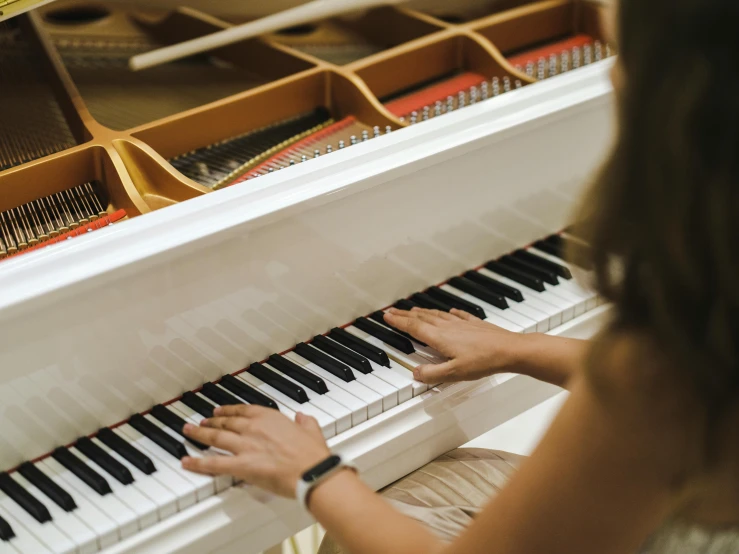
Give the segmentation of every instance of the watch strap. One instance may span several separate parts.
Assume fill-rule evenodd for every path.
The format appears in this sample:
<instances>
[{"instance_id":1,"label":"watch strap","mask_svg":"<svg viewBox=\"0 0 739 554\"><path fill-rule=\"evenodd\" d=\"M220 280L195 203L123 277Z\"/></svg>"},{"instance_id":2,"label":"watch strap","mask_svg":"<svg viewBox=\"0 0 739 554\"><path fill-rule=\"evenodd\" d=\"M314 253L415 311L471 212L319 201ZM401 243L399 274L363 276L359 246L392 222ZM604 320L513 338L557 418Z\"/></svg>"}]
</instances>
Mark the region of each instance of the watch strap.
<instances>
[{"instance_id":1,"label":"watch strap","mask_svg":"<svg viewBox=\"0 0 739 554\"><path fill-rule=\"evenodd\" d=\"M350 461L345 459L338 455L333 454L311 468L305 472L297 482L296 487L296 498L302 507L307 511L310 494L318 485L343 469L351 469L356 472L358 468Z\"/></svg>"}]
</instances>

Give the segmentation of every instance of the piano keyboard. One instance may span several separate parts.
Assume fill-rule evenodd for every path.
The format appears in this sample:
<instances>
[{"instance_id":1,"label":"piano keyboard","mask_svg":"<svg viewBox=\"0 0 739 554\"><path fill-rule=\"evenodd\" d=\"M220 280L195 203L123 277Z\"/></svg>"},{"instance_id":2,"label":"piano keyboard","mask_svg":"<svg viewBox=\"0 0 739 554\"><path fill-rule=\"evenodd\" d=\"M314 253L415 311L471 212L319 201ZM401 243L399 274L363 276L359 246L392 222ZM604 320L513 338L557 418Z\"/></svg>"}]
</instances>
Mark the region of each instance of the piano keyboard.
<instances>
[{"instance_id":1,"label":"piano keyboard","mask_svg":"<svg viewBox=\"0 0 739 554\"><path fill-rule=\"evenodd\" d=\"M27 42L19 29L8 23L0 23L0 99L0 171L73 147L76 143L42 68L43 59Z\"/></svg>"},{"instance_id":2,"label":"piano keyboard","mask_svg":"<svg viewBox=\"0 0 739 554\"><path fill-rule=\"evenodd\" d=\"M197 424L218 405L250 403L277 409L292 419L298 410L316 417L326 438L336 437L427 392L430 386L414 381L410 370L420 364L443 361L437 352L386 325L380 312L375 312L342 328L337 327L283 354L274 354L240 372L206 384L169 403L156 405L148 413L136 414L118 426L100 429L94 437L82 437L71 445L58 448L42 459L23 463L13 471L0 473L0 553L91 553L104 549L234 486L231 478L204 476L186 472L179 466L182 456L214 456L219 454L183 437L182 428L186 422ZM572 280L573 267L562 260L563 250L577 240L567 235L553 235L425 290L398 301L395 306L405 310L416 306L444 310L459 308L514 332L547 332L600 305L598 297Z\"/></svg>"}]
</instances>

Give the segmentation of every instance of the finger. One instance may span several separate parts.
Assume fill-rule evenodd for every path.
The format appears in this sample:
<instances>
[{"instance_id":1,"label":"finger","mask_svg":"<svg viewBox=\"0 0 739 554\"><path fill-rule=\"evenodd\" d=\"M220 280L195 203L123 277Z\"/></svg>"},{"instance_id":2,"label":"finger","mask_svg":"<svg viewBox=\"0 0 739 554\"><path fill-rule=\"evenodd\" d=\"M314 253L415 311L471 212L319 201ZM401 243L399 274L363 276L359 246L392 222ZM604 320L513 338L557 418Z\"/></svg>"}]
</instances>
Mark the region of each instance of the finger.
<instances>
[{"instance_id":1,"label":"finger","mask_svg":"<svg viewBox=\"0 0 739 554\"><path fill-rule=\"evenodd\" d=\"M189 457L182 458L181 462L184 469L197 473L209 475L220 475L227 474L232 475L239 469L239 465L233 456L208 456L203 458Z\"/></svg>"},{"instance_id":2,"label":"finger","mask_svg":"<svg viewBox=\"0 0 739 554\"><path fill-rule=\"evenodd\" d=\"M241 417L245 418L256 417L262 414L262 410L267 410L267 408L260 406L248 404L239 404L241 405L219 406L214 409L214 416L231 417Z\"/></svg>"},{"instance_id":3,"label":"finger","mask_svg":"<svg viewBox=\"0 0 739 554\"><path fill-rule=\"evenodd\" d=\"M450 311L452 315L463 320L472 322L477 321L482 321L481 319L465 311L454 308Z\"/></svg>"},{"instance_id":4,"label":"finger","mask_svg":"<svg viewBox=\"0 0 739 554\"><path fill-rule=\"evenodd\" d=\"M393 314L385 314L385 321L393 327L410 334L414 337L428 344L434 342L437 337L437 329L432 325L417 318L405 317Z\"/></svg>"},{"instance_id":5,"label":"finger","mask_svg":"<svg viewBox=\"0 0 739 554\"><path fill-rule=\"evenodd\" d=\"M185 435L201 443L227 451L235 453L244 449L245 441L241 440L241 436L233 432L224 430L198 426L190 424L186 424L183 430Z\"/></svg>"},{"instance_id":6,"label":"finger","mask_svg":"<svg viewBox=\"0 0 739 554\"><path fill-rule=\"evenodd\" d=\"M300 426L308 431L312 435L323 440L324 440L322 432L320 426L315 418L307 415L301 412L296 412L296 423Z\"/></svg>"},{"instance_id":7,"label":"finger","mask_svg":"<svg viewBox=\"0 0 739 554\"><path fill-rule=\"evenodd\" d=\"M414 379L420 382L433 385L443 383L460 381L462 377L457 374L455 361L451 360L440 364L432 365L430 364L417 366L414 370Z\"/></svg>"},{"instance_id":8,"label":"finger","mask_svg":"<svg viewBox=\"0 0 739 554\"><path fill-rule=\"evenodd\" d=\"M214 417L201 421L201 426L231 431L242 435L248 433L250 429L251 420L243 417Z\"/></svg>"}]
</instances>

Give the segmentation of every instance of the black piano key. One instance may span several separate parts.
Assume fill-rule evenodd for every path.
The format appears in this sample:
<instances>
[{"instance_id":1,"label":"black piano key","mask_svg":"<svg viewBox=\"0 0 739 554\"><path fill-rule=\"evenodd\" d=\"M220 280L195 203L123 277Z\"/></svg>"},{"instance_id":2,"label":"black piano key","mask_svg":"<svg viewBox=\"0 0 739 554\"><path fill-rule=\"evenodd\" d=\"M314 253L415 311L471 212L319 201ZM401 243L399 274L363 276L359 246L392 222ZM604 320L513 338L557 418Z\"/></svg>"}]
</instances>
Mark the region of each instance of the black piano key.
<instances>
[{"instance_id":1,"label":"black piano key","mask_svg":"<svg viewBox=\"0 0 739 554\"><path fill-rule=\"evenodd\" d=\"M90 439L86 437L81 437L74 446L91 460L124 485L132 484L134 480L130 470L107 453Z\"/></svg>"},{"instance_id":2,"label":"black piano key","mask_svg":"<svg viewBox=\"0 0 739 554\"><path fill-rule=\"evenodd\" d=\"M200 397L196 394L188 391L181 396L181 401L190 408L204 417L209 418L213 417L214 406Z\"/></svg>"},{"instance_id":3,"label":"black piano key","mask_svg":"<svg viewBox=\"0 0 739 554\"><path fill-rule=\"evenodd\" d=\"M317 348L336 358L356 370L364 374L369 374L373 371L370 361L366 358L338 343L323 336L316 336L311 344Z\"/></svg>"},{"instance_id":4,"label":"black piano key","mask_svg":"<svg viewBox=\"0 0 739 554\"><path fill-rule=\"evenodd\" d=\"M410 340L365 318L358 318L353 324L357 328L406 354L412 354L416 351Z\"/></svg>"},{"instance_id":5,"label":"black piano key","mask_svg":"<svg viewBox=\"0 0 739 554\"><path fill-rule=\"evenodd\" d=\"M545 291L544 283L541 279L534 277L529 274L496 261L490 261L484 265L489 270L499 274L536 291L541 292Z\"/></svg>"},{"instance_id":6,"label":"black piano key","mask_svg":"<svg viewBox=\"0 0 739 554\"><path fill-rule=\"evenodd\" d=\"M66 448L57 448L52 454L53 458L96 492L102 496L113 492L105 478Z\"/></svg>"},{"instance_id":7,"label":"black piano key","mask_svg":"<svg viewBox=\"0 0 739 554\"><path fill-rule=\"evenodd\" d=\"M430 296L426 293L416 293L411 296L411 300L423 308L431 310L437 310L446 312L450 312L453 307Z\"/></svg>"},{"instance_id":8,"label":"black piano key","mask_svg":"<svg viewBox=\"0 0 739 554\"><path fill-rule=\"evenodd\" d=\"M158 404L153 407L151 411L151 415L166 426L173 430L199 449L204 450L208 449L208 446L203 444L188 437L184 433L184 426L186 422L184 419L165 406Z\"/></svg>"},{"instance_id":9,"label":"black piano key","mask_svg":"<svg viewBox=\"0 0 739 554\"><path fill-rule=\"evenodd\" d=\"M464 274L464 277L494 292L498 293L508 299L518 302L523 302L524 298L520 290L482 274L477 271L469 271Z\"/></svg>"},{"instance_id":10,"label":"black piano key","mask_svg":"<svg viewBox=\"0 0 739 554\"><path fill-rule=\"evenodd\" d=\"M338 328L333 328L328 335L331 338L348 348L358 353L368 359L385 367L390 367L390 362L386 352L379 348L353 335L344 329Z\"/></svg>"},{"instance_id":11,"label":"black piano key","mask_svg":"<svg viewBox=\"0 0 739 554\"><path fill-rule=\"evenodd\" d=\"M97 438L107 446L143 473L147 475L152 474L157 470L152 460L109 428L103 428L98 431Z\"/></svg>"},{"instance_id":12,"label":"black piano key","mask_svg":"<svg viewBox=\"0 0 739 554\"><path fill-rule=\"evenodd\" d=\"M0 540L7 542L14 538L16 535L9 523L4 519L0 516Z\"/></svg>"},{"instance_id":13,"label":"black piano key","mask_svg":"<svg viewBox=\"0 0 739 554\"><path fill-rule=\"evenodd\" d=\"M52 520L51 516L47 508L9 475L4 472L0 474L0 490L1 490L40 523L44 523Z\"/></svg>"},{"instance_id":14,"label":"black piano key","mask_svg":"<svg viewBox=\"0 0 739 554\"><path fill-rule=\"evenodd\" d=\"M562 259L560 249L551 243L544 240L539 240L534 243L533 246L538 249L548 254L556 257Z\"/></svg>"},{"instance_id":15,"label":"black piano key","mask_svg":"<svg viewBox=\"0 0 739 554\"><path fill-rule=\"evenodd\" d=\"M314 347L301 342L295 346L295 353L300 355L310 362L312 362L322 369L324 369L333 375L348 383L355 380L354 374L350 368L345 364L335 359Z\"/></svg>"},{"instance_id":16,"label":"black piano key","mask_svg":"<svg viewBox=\"0 0 739 554\"><path fill-rule=\"evenodd\" d=\"M478 305L461 298L437 287L431 287L427 290L427 294L440 301L453 307L464 311L484 320L486 315L483 309Z\"/></svg>"},{"instance_id":17,"label":"black piano key","mask_svg":"<svg viewBox=\"0 0 739 554\"><path fill-rule=\"evenodd\" d=\"M569 268L565 266L544 258L526 250L518 250L512 254L519 259L528 261L533 264L553 272L560 277L568 280L572 279L572 274Z\"/></svg>"},{"instance_id":18,"label":"black piano key","mask_svg":"<svg viewBox=\"0 0 739 554\"><path fill-rule=\"evenodd\" d=\"M309 401L306 391L300 386L259 363L254 363L249 367L248 372L287 396L297 402L303 404Z\"/></svg>"},{"instance_id":19,"label":"black piano key","mask_svg":"<svg viewBox=\"0 0 739 554\"><path fill-rule=\"evenodd\" d=\"M557 275L553 272L539 268L539 267L532 263L515 257L510 255L505 255L498 260L503 264L529 274L542 280L542 281L551 285L558 285L559 281Z\"/></svg>"},{"instance_id":20,"label":"black piano key","mask_svg":"<svg viewBox=\"0 0 739 554\"><path fill-rule=\"evenodd\" d=\"M376 311L369 315L369 318L380 324L385 326L389 328L396 333L401 335L411 340L415 341L422 346L426 346L428 345L409 334L394 327L384 320L384 312L380 311Z\"/></svg>"},{"instance_id":21,"label":"black piano key","mask_svg":"<svg viewBox=\"0 0 739 554\"><path fill-rule=\"evenodd\" d=\"M165 451L177 459L181 459L188 455L184 444L171 436L163 430L140 414L136 414L130 418L128 423L141 434L149 439Z\"/></svg>"},{"instance_id":22,"label":"black piano key","mask_svg":"<svg viewBox=\"0 0 739 554\"><path fill-rule=\"evenodd\" d=\"M328 391L327 385L323 379L295 363L279 355L275 354L268 358L269 364L279 371L313 391L319 394L326 394Z\"/></svg>"},{"instance_id":23,"label":"black piano key","mask_svg":"<svg viewBox=\"0 0 739 554\"><path fill-rule=\"evenodd\" d=\"M44 473L35 465L29 462L25 462L19 466L18 472L32 484L36 486L40 491L65 511L70 512L76 509L77 506L72 496L68 493Z\"/></svg>"},{"instance_id":24,"label":"black piano key","mask_svg":"<svg viewBox=\"0 0 739 554\"><path fill-rule=\"evenodd\" d=\"M454 277L449 282L450 285L464 292L501 309L506 309L509 307L505 297L500 294L493 292L481 285L463 277Z\"/></svg>"},{"instance_id":25,"label":"black piano key","mask_svg":"<svg viewBox=\"0 0 739 554\"><path fill-rule=\"evenodd\" d=\"M421 307L413 301L406 299L402 299L394 304L394 307L401 310L410 311L414 308Z\"/></svg>"},{"instance_id":26,"label":"black piano key","mask_svg":"<svg viewBox=\"0 0 739 554\"><path fill-rule=\"evenodd\" d=\"M212 401L221 406L246 404L246 402L240 399L212 383L205 383L201 390L202 394Z\"/></svg>"},{"instance_id":27,"label":"black piano key","mask_svg":"<svg viewBox=\"0 0 739 554\"><path fill-rule=\"evenodd\" d=\"M547 244L556 252L556 256L562 259L565 259L565 252L566 246L564 241L560 235L551 235L540 241Z\"/></svg>"},{"instance_id":28,"label":"black piano key","mask_svg":"<svg viewBox=\"0 0 739 554\"><path fill-rule=\"evenodd\" d=\"M279 407L275 401L247 384L231 375L225 375L220 382L220 385L249 403L275 409L279 411Z\"/></svg>"}]
</instances>

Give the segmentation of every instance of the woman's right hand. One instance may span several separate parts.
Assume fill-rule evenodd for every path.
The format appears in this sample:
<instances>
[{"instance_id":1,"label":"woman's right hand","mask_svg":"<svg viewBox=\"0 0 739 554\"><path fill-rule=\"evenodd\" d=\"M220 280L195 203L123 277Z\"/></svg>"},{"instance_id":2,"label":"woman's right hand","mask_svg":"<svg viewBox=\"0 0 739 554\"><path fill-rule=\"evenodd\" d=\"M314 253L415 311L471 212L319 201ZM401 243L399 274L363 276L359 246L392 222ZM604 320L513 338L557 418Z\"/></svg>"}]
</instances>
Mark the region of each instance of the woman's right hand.
<instances>
[{"instance_id":1,"label":"woman's right hand","mask_svg":"<svg viewBox=\"0 0 739 554\"><path fill-rule=\"evenodd\" d=\"M409 312L392 308L385 315L385 319L388 324L409 334L433 348L449 359L439 365L420 365L414 371L414 379L429 384L476 380L493 374L512 371L517 359L516 353L522 349L520 343L524 336L501 328L477 318L461 310L453 310L449 313L440 311L415 308Z\"/></svg>"}]
</instances>

